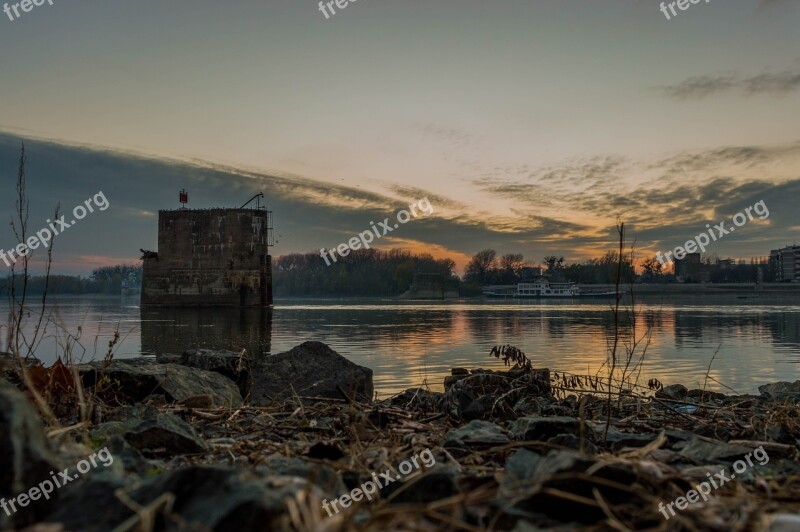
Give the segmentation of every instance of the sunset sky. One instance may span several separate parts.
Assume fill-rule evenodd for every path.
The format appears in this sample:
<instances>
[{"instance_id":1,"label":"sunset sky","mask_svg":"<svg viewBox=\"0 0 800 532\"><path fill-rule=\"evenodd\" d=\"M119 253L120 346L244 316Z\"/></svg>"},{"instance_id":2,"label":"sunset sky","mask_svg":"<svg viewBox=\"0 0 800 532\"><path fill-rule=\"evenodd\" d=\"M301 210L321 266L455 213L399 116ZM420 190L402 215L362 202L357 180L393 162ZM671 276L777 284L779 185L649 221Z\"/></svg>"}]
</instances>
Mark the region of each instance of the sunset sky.
<instances>
[{"instance_id":1,"label":"sunset sky","mask_svg":"<svg viewBox=\"0 0 800 532\"><path fill-rule=\"evenodd\" d=\"M410 222L380 241L382 245L453 257L461 267L472 253L491 246L500 253L520 252L533 263L554 252L576 262L612 249L615 220L622 217L642 257L671 249L762 199L771 217L754 221L708 248L721 257L765 256L771 248L800 242L800 1L791 0L703 1L667 21L654 0L517 0L483 1L359 0L327 20L312 0L171 1L53 0L12 21L0 12L0 219L0 249L18 244L7 225L14 207L14 186L20 141L26 141L32 229L42 228L57 203L67 210L102 190L112 206L77 223L56 243L56 272L87 274L93 267L138 259L139 248L156 249L158 209L177 207L178 189L189 189L190 207L239 206L260 190L274 212L278 255L335 246L418 199L428 196L435 211L430 218Z\"/></svg>"}]
</instances>

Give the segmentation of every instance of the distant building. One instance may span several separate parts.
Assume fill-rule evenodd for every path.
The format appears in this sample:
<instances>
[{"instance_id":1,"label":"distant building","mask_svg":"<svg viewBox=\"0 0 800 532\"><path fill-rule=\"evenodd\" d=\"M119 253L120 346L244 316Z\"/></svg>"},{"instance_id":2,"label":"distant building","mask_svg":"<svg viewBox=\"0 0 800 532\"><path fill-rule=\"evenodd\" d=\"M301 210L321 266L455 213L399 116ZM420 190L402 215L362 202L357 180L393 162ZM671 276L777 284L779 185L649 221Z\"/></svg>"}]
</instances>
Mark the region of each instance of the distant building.
<instances>
[{"instance_id":1,"label":"distant building","mask_svg":"<svg viewBox=\"0 0 800 532\"><path fill-rule=\"evenodd\" d=\"M145 306L268 306L273 303L270 246L273 246L272 213L262 208L220 208L200 210L184 209L159 211L158 252L143 250L143 273L141 303Z\"/></svg>"},{"instance_id":2,"label":"distant building","mask_svg":"<svg viewBox=\"0 0 800 532\"><path fill-rule=\"evenodd\" d=\"M800 282L800 246L794 245L776 250L771 250L770 255L770 269L774 274L775 282Z\"/></svg>"}]
</instances>

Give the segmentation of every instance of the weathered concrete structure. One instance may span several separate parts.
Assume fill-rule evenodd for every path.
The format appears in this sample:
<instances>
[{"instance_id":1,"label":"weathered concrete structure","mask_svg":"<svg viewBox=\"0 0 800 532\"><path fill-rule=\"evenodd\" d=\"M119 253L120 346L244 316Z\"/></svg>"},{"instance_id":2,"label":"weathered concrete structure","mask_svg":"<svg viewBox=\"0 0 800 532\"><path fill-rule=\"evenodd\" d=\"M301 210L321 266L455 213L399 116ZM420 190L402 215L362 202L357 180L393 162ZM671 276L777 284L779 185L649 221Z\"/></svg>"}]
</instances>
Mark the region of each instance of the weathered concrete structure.
<instances>
[{"instance_id":1,"label":"weathered concrete structure","mask_svg":"<svg viewBox=\"0 0 800 532\"><path fill-rule=\"evenodd\" d=\"M273 304L270 246L274 244L272 230L272 212L261 208L251 209L242 208L236 209L215 208L202 210L195 209L159 210L158 253L144 251L144 257L141 304L149 306L267 306Z\"/></svg>"}]
</instances>

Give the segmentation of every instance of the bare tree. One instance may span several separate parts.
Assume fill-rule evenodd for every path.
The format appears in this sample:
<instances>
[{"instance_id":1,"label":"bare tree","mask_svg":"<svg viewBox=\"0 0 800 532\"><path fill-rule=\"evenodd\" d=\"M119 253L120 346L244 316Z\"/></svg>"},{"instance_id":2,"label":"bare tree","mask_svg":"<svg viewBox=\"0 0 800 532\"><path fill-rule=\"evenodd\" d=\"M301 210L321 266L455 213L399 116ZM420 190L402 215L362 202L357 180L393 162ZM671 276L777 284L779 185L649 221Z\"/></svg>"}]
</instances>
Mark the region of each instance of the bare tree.
<instances>
[{"instance_id":1,"label":"bare tree","mask_svg":"<svg viewBox=\"0 0 800 532\"><path fill-rule=\"evenodd\" d=\"M476 253L468 264L465 271L465 277L468 282L472 282L483 285L491 282L492 277L497 268L496 252L490 248Z\"/></svg>"},{"instance_id":2,"label":"bare tree","mask_svg":"<svg viewBox=\"0 0 800 532\"><path fill-rule=\"evenodd\" d=\"M522 254L505 254L500 259L500 266L506 282L520 277L524 263L524 258Z\"/></svg>"}]
</instances>

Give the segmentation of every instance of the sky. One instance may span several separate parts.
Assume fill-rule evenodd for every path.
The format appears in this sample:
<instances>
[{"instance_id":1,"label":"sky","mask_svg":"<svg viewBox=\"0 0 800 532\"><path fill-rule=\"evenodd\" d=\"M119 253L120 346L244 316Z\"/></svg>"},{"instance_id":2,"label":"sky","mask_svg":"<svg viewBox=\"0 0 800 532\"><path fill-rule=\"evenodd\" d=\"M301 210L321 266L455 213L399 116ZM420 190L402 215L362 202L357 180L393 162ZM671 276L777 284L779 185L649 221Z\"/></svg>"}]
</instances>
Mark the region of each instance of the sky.
<instances>
[{"instance_id":1,"label":"sky","mask_svg":"<svg viewBox=\"0 0 800 532\"><path fill-rule=\"evenodd\" d=\"M522 254L533 264L554 253L572 262L595 257L614 247L616 220L623 219L640 258L671 249L761 200L769 208L769 218L754 220L709 246L708 253L745 259L800 240L800 2L794 0L747 0L699 2L667 19L654 0L355 1L327 19L312 0L250 1L52 0L13 20L0 12L0 190L0 249L18 244L10 228L20 143L25 141L31 229L43 228L59 203L63 212L102 191L111 206L79 221L55 241L54 272L86 274L97 266L136 261L140 248L157 249L157 210L177 207L178 189L187 188L191 207L239 206L260 190L274 213L277 255L333 247L426 196L435 210L431 216L413 220L380 240L380 245L452 257L461 268L473 253L485 248Z\"/></svg>"}]
</instances>

